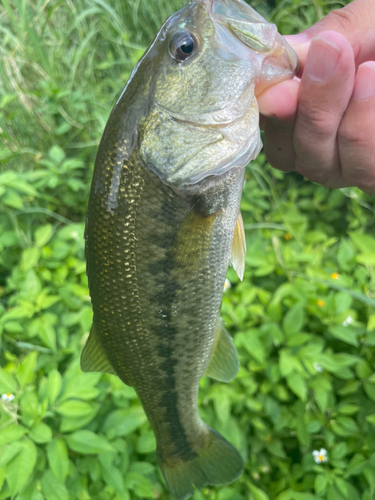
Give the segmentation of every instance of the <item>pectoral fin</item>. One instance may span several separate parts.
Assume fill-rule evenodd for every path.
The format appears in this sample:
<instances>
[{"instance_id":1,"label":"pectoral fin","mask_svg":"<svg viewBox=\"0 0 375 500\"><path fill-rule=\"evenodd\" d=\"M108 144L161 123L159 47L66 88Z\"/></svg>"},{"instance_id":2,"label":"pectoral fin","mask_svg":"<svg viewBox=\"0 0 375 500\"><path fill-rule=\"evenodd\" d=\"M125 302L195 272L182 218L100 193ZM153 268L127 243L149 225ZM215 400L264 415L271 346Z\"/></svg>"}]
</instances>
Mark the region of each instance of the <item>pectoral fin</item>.
<instances>
[{"instance_id":1,"label":"pectoral fin","mask_svg":"<svg viewBox=\"0 0 375 500\"><path fill-rule=\"evenodd\" d=\"M105 352L104 351L93 324L92 326L89 337L81 355L81 367L82 371L87 372L103 372L111 374L116 374L109 361Z\"/></svg>"},{"instance_id":2,"label":"pectoral fin","mask_svg":"<svg viewBox=\"0 0 375 500\"><path fill-rule=\"evenodd\" d=\"M244 274L245 264L246 242L242 217L239 211L236 222L232 243L232 251L229 264L233 266L241 282Z\"/></svg>"},{"instance_id":3,"label":"pectoral fin","mask_svg":"<svg viewBox=\"0 0 375 500\"><path fill-rule=\"evenodd\" d=\"M215 219L215 214L205 217L191 210L182 223L177 235L175 244L172 250L172 254L175 260L176 265L187 273L191 273L191 269L202 267L204 261L208 258L210 245L212 237L212 232Z\"/></svg>"},{"instance_id":4,"label":"pectoral fin","mask_svg":"<svg viewBox=\"0 0 375 500\"><path fill-rule=\"evenodd\" d=\"M221 320L217 331L215 343L210 363L204 375L210 377L222 382L228 382L234 378L237 374L239 369L239 363L237 351L234 345L232 338L222 323Z\"/></svg>"}]
</instances>

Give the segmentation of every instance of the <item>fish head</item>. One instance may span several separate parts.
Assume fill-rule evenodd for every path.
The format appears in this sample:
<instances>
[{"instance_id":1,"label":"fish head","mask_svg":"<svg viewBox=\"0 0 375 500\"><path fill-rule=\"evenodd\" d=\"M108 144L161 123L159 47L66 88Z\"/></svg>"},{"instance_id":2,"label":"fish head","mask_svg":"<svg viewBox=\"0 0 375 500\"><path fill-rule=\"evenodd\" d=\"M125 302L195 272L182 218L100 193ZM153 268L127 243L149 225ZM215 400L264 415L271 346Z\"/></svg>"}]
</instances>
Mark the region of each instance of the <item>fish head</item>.
<instances>
[{"instance_id":1,"label":"fish head","mask_svg":"<svg viewBox=\"0 0 375 500\"><path fill-rule=\"evenodd\" d=\"M166 21L146 55L142 64L153 65L154 75L150 85L150 109L140 124L139 141L141 158L166 184L176 187L194 184L211 175L221 175L234 166L244 166L259 153L261 146L259 127L259 115L256 96L266 88L285 79L293 77L298 69L298 57L278 32L275 25L267 22L247 4L241 0L194 0ZM156 72L154 62L156 57L158 61Z\"/></svg>"}]
</instances>

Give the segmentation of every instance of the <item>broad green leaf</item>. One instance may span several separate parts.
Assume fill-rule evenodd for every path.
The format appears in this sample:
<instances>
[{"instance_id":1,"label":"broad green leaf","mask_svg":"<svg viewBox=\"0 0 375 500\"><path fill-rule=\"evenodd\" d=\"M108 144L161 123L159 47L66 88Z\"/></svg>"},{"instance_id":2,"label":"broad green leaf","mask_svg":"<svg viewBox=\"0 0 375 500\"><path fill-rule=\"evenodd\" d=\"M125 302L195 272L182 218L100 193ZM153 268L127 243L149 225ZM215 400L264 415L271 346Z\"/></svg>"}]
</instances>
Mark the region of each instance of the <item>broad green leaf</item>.
<instances>
[{"instance_id":1,"label":"broad green leaf","mask_svg":"<svg viewBox=\"0 0 375 500\"><path fill-rule=\"evenodd\" d=\"M13 496L25 487L31 475L36 463L37 455L37 450L35 444L29 440L22 441L22 449L11 462L6 465L6 476L10 489L11 495Z\"/></svg>"},{"instance_id":2,"label":"broad green leaf","mask_svg":"<svg viewBox=\"0 0 375 500\"><path fill-rule=\"evenodd\" d=\"M124 490L124 480L122 475L119 469L113 465L108 467L104 467L102 463L102 474L103 478L106 483L107 484L113 487L117 492L122 493Z\"/></svg>"},{"instance_id":3,"label":"broad green leaf","mask_svg":"<svg viewBox=\"0 0 375 500\"><path fill-rule=\"evenodd\" d=\"M67 489L63 482L62 482L56 477L52 471L48 470L45 471L41 480L41 486L42 492L46 499L47 500L69 500L69 494Z\"/></svg>"},{"instance_id":4,"label":"broad green leaf","mask_svg":"<svg viewBox=\"0 0 375 500\"><path fill-rule=\"evenodd\" d=\"M17 441L10 443L8 446L4 446L0 457L0 467L5 465L12 461L23 449L24 443L23 445L23 441Z\"/></svg>"},{"instance_id":5,"label":"broad green leaf","mask_svg":"<svg viewBox=\"0 0 375 500\"><path fill-rule=\"evenodd\" d=\"M66 155L63 149L57 145L55 145L49 150L48 154L52 161L57 165L58 165L64 160Z\"/></svg>"},{"instance_id":6,"label":"broad green leaf","mask_svg":"<svg viewBox=\"0 0 375 500\"><path fill-rule=\"evenodd\" d=\"M26 428L21 425L12 424L0 429L0 446L4 444L10 443L16 441L17 441L23 437L25 433L29 432Z\"/></svg>"},{"instance_id":7,"label":"broad green leaf","mask_svg":"<svg viewBox=\"0 0 375 500\"><path fill-rule=\"evenodd\" d=\"M37 229L34 234L34 236L35 242L38 247L43 247L50 239L53 233L53 226L50 224L45 224Z\"/></svg>"},{"instance_id":8,"label":"broad green leaf","mask_svg":"<svg viewBox=\"0 0 375 500\"><path fill-rule=\"evenodd\" d=\"M366 234L362 233L358 233L350 232L349 234L355 246L363 253L369 253L374 254L375 252L375 238Z\"/></svg>"},{"instance_id":9,"label":"broad green leaf","mask_svg":"<svg viewBox=\"0 0 375 500\"><path fill-rule=\"evenodd\" d=\"M351 345L356 346L358 345L357 337L357 333L354 329L349 326L344 326L338 325L336 326L332 326L329 330L332 335L337 338Z\"/></svg>"},{"instance_id":10,"label":"broad green leaf","mask_svg":"<svg viewBox=\"0 0 375 500\"><path fill-rule=\"evenodd\" d=\"M39 423L32 426L30 432L30 438L37 443L46 443L52 440L52 431L50 427L44 423Z\"/></svg>"},{"instance_id":11,"label":"broad green leaf","mask_svg":"<svg viewBox=\"0 0 375 500\"><path fill-rule=\"evenodd\" d=\"M319 495L320 495L325 492L325 491L327 484L327 480L325 475L323 474L318 474L315 479L314 486L315 492Z\"/></svg>"},{"instance_id":12,"label":"broad green leaf","mask_svg":"<svg viewBox=\"0 0 375 500\"><path fill-rule=\"evenodd\" d=\"M285 316L283 322L283 330L287 336L295 334L301 330L304 322L304 305L302 302L298 302L292 309L291 308Z\"/></svg>"},{"instance_id":13,"label":"broad green leaf","mask_svg":"<svg viewBox=\"0 0 375 500\"><path fill-rule=\"evenodd\" d=\"M21 268L23 271L27 271L32 268L35 267L39 260L40 256L41 253L39 248L37 247L29 247L24 250L22 256L21 264Z\"/></svg>"},{"instance_id":14,"label":"broad green leaf","mask_svg":"<svg viewBox=\"0 0 375 500\"><path fill-rule=\"evenodd\" d=\"M58 438L49 442L47 446L47 451L48 461L51 469L55 475L61 482L65 482L69 469L69 464L68 453L67 448L65 443L62 439Z\"/></svg>"},{"instance_id":15,"label":"broad green leaf","mask_svg":"<svg viewBox=\"0 0 375 500\"><path fill-rule=\"evenodd\" d=\"M128 489L132 490L141 498L155 498L155 491L153 486L149 479L136 472L129 472L125 478L125 485Z\"/></svg>"},{"instance_id":16,"label":"broad green leaf","mask_svg":"<svg viewBox=\"0 0 375 500\"><path fill-rule=\"evenodd\" d=\"M341 442L334 447L331 453L331 458L334 459L339 459L345 456L348 452L348 447L346 443L345 442Z\"/></svg>"},{"instance_id":17,"label":"broad green leaf","mask_svg":"<svg viewBox=\"0 0 375 500\"><path fill-rule=\"evenodd\" d=\"M152 431L148 431L148 432L143 434L138 438L136 448L137 452L141 454L146 454L154 452L156 449L156 441L154 433Z\"/></svg>"},{"instance_id":18,"label":"broad green leaf","mask_svg":"<svg viewBox=\"0 0 375 500\"><path fill-rule=\"evenodd\" d=\"M29 384L35 379L35 370L38 354L36 351L34 351L25 356L21 363L17 372L17 378L21 386Z\"/></svg>"},{"instance_id":19,"label":"broad green leaf","mask_svg":"<svg viewBox=\"0 0 375 500\"><path fill-rule=\"evenodd\" d=\"M366 418L367 421L374 426L375 426L375 414L370 414L372 415L368 415Z\"/></svg>"},{"instance_id":20,"label":"broad green leaf","mask_svg":"<svg viewBox=\"0 0 375 500\"><path fill-rule=\"evenodd\" d=\"M53 370L49 373L48 377L47 388L47 395L49 402L50 405L53 405L57 399L60 393L62 385L62 378L60 372L57 370Z\"/></svg>"},{"instance_id":21,"label":"broad green leaf","mask_svg":"<svg viewBox=\"0 0 375 500\"><path fill-rule=\"evenodd\" d=\"M305 382L303 378L297 373L294 373L287 376L287 382L290 389L303 401L305 401L307 396L307 387Z\"/></svg>"},{"instance_id":22,"label":"broad green leaf","mask_svg":"<svg viewBox=\"0 0 375 500\"><path fill-rule=\"evenodd\" d=\"M115 451L111 444L104 437L87 430L81 430L67 436L67 444L70 449L79 453L86 454L95 454L110 451Z\"/></svg>"},{"instance_id":23,"label":"broad green leaf","mask_svg":"<svg viewBox=\"0 0 375 500\"><path fill-rule=\"evenodd\" d=\"M259 488L253 484L249 482L247 482L247 485L250 490L252 494L252 499L257 500L269 500L269 496L263 491Z\"/></svg>"},{"instance_id":24,"label":"broad green leaf","mask_svg":"<svg viewBox=\"0 0 375 500\"><path fill-rule=\"evenodd\" d=\"M14 394L17 390L17 383L15 379L12 374L9 373L3 369L0 368L0 393L12 393Z\"/></svg>"},{"instance_id":25,"label":"broad green leaf","mask_svg":"<svg viewBox=\"0 0 375 500\"><path fill-rule=\"evenodd\" d=\"M125 409L121 409L111 412L104 423L103 430L107 435L109 439L119 436L125 436L133 432L147 421L144 411L141 407L132 407Z\"/></svg>"},{"instance_id":26,"label":"broad green leaf","mask_svg":"<svg viewBox=\"0 0 375 500\"><path fill-rule=\"evenodd\" d=\"M83 401L77 400L69 400L61 403L57 406L56 411L60 414L64 416L71 417L82 417L91 414L93 410L93 406L90 404Z\"/></svg>"},{"instance_id":27,"label":"broad green leaf","mask_svg":"<svg viewBox=\"0 0 375 500\"><path fill-rule=\"evenodd\" d=\"M11 189L8 188L5 193L1 198L2 203L7 206L14 209L22 209L23 207L23 202L22 198L15 190Z\"/></svg>"}]
</instances>

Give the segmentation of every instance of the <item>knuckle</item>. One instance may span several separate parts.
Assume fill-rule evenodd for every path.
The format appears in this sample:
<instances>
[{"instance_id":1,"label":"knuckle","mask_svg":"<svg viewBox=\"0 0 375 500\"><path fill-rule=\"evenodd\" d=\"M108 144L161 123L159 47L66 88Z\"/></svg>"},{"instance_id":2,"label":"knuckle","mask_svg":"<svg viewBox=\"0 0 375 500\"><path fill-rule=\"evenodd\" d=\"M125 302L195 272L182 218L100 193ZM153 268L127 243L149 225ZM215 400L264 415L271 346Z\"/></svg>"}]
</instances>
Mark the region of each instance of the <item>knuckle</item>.
<instances>
[{"instance_id":1,"label":"knuckle","mask_svg":"<svg viewBox=\"0 0 375 500\"><path fill-rule=\"evenodd\" d=\"M311 181L316 183L327 187L331 187L332 183L332 173L328 170L323 169L319 170L319 164L316 169L307 168L305 163L305 159L300 157L296 159L295 167L296 165L296 171L307 178Z\"/></svg>"},{"instance_id":2,"label":"knuckle","mask_svg":"<svg viewBox=\"0 0 375 500\"><path fill-rule=\"evenodd\" d=\"M359 127L358 124L354 126L346 120L344 120L339 127L338 134L338 139L340 148L348 149L349 148L354 149L365 150L369 148L373 142L373 138L372 134L369 138L369 130L372 130L372 126L370 129Z\"/></svg>"},{"instance_id":3,"label":"knuckle","mask_svg":"<svg viewBox=\"0 0 375 500\"><path fill-rule=\"evenodd\" d=\"M321 22L322 26L327 26L327 29L332 29L332 25L338 28L339 32L346 33L355 29L359 25L360 21L358 17L357 10L353 9L351 5L349 5L341 9L337 9L330 12Z\"/></svg>"},{"instance_id":4,"label":"knuckle","mask_svg":"<svg viewBox=\"0 0 375 500\"><path fill-rule=\"evenodd\" d=\"M298 122L295 130L295 134L297 141L297 145L303 144L305 148L308 142L313 147L313 142L320 139L326 140L336 133L337 129L337 119L331 111L322 109L316 106L309 105L308 107L301 104L298 110Z\"/></svg>"}]
</instances>

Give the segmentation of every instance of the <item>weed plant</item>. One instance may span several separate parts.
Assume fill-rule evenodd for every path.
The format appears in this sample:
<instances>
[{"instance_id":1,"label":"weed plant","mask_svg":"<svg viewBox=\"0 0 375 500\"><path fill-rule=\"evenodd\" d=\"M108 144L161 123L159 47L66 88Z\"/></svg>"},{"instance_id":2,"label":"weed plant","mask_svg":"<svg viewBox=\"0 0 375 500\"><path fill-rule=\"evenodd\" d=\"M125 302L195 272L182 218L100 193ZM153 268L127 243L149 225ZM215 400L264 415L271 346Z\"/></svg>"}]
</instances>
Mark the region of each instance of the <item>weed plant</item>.
<instances>
[{"instance_id":1,"label":"weed plant","mask_svg":"<svg viewBox=\"0 0 375 500\"><path fill-rule=\"evenodd\" d=\"M0 500L123 500L149 498L167 500L169 496L155 461L155 439L134 391L113 376L80 372L79 357L91 326L92 314L85 272L83 233L89 189L97 146L110 111L136 63L166 17L181 6L179 0L2 0L0 7L0 366ZM222 315L239 351L241 369L236 379L228 385L202 378L199 404L203 418L238 447L246 462L244 474L233 484L196 492L193 500L375 500L375 276L374 199L355 189L331 190L314 185L296 174L285 174L269 168L262 154L247 169L242 208L248 246L244 282L239 282L232 270L228 274L232 287L224 293ZM346 2L322 0L254 0L253 5L285 34L297 32Z\"/></svg>"}]
</instances>

